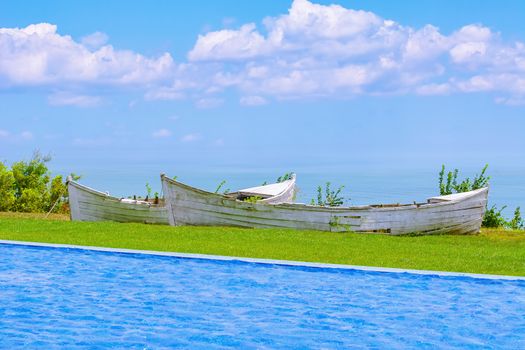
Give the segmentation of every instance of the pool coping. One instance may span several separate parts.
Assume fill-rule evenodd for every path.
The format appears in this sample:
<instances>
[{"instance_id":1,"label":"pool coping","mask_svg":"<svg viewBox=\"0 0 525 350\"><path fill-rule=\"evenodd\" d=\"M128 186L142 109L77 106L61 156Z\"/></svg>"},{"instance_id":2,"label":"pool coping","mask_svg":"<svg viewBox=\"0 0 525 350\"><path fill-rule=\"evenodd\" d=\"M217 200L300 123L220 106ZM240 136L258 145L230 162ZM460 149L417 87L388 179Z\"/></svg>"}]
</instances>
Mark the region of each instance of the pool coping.
<instances>
[{"instance_id":1,"label":"pool coping","mask_svg":"<svg viewBox=\"0 0 525 350\"><path fill-rule=\"evenodd\" d=\"M286 260L256 258L229 256L202 254L172 252L119 248L115 248L52 243L46 243L26 241L4 240L0 240L0 244L5 245L11 245L71 249L130 254L139 254L170 257L222 261L233 261L259 264L287 266L316 268L333 269L350 270L374 272L395 273L402 273L431 276L456 277L466 277L479 279L525 281L525 277L521 276L482 274L429 270L425 270L394 268L353 265L339 264L321 263Z\"/></svg>"}]
</instances>

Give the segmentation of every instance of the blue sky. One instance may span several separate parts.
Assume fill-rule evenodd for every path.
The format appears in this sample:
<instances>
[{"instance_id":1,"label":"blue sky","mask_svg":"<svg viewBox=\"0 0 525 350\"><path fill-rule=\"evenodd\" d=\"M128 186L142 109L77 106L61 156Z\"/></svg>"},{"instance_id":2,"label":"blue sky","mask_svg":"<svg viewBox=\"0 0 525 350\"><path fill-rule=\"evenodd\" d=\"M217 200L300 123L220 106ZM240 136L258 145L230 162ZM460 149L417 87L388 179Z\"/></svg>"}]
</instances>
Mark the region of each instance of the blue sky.
<instances>
[{"instance_id":1,"label":"blue sky","mask_svg":"<svg viewBox=\"0 0 525 350\"><path fill-rule=\"evenodd\" d=\"M480 168L486 161L498 169L525 165L525 16L524 1L481 1L475 5L470 1L293 1L198 1L184 2L2 1L0 15L0 160L9 162L29 157L35 148L53 155L55 163L60 170L89 173L99 166L132 169L141 164L155 164L196 169L209 166L297 168L314 166L337 171L337 166L387 170L393 167L416 167L436 169L443 162L452 166Z\"/></svg>"}]
</instances>

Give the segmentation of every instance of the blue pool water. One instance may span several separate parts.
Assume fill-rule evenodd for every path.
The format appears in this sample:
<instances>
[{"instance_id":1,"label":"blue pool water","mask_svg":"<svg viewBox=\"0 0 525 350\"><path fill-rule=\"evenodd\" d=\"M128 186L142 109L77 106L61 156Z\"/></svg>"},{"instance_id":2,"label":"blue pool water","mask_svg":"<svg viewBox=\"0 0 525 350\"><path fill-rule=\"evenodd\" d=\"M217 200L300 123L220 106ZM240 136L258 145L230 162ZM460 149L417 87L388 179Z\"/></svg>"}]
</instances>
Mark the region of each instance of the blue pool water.
<instances>
[{"instance_id":1,"label":"blue pool water","mask_svg":"<svg viewBox=\"0 0 525 350\"><path fill-rule=\"evenodd\" d=\"M373 348L384 349L427 348L496 348L525 349L525 281L510 281L363 271L268 265L252 263L100 252L71 249L0 245L0 348L124 348L151 349L180 347L209 349L230 347L247 348Z\"/></svg>"}]
</instances>

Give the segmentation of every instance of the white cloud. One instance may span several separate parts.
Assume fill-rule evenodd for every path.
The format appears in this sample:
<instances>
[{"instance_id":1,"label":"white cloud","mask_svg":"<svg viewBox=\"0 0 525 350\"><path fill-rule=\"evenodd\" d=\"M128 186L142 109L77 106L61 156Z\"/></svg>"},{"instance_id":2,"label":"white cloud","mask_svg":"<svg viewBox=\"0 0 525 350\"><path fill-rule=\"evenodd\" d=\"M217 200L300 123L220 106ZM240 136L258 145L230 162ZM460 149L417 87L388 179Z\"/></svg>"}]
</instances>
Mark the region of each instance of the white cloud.
<instances>
[{"instance_id":1,"label":"white cloud","mask_svg":"<svg viewBox=\"0 0 525 350\"><path fill-rule=\"evenodd\" d=\"M462 91L467 92L489 91L494 87L492 79L482 76L475 76L465 81L462 81L457 83L458 88Z\"/></svg>"},{"instance_id":2,"label":"white cloud","mask_svg":"<svg viewBox=\"0 0 525 350\"><path fill-rule=\"evenodd\" d=\"M145 99L148 100L177 100L185 98L185 94L179 90L168 87L160 87L153 90L148 91L145 95Z\"/></svg>"},{"instance_id":3,"label":"white cloud","mask_svg":"<svg viewBox=\"0 0 525 350\"><path fill-rule=\"evenodd\" d=\"M152 135L155 138L166 138L171 136L172 134L172 132L170 130L166 129L162 128L164 129L160 129L153 132Z\"/></svg>"},{"instance_id":4,"label":"white cloud","mask_svg":"<svg viewBox=\"0 0 525 350\"><path fill-rule=\"evenodd\" d=\"M242 26L239 30L222 30L209 33L205 35L199 35L195 47L188 53L188 57L191 61L208 60L213 60L234 59L236 60L253 57L261 54L264 49L265 43L263 36L256 31L255 24L251 23Z\"/></svg>"},{"instance_id":5,"label":"white cloud","mask_svg":"<svg viewBox=\"0 0 525 350\"><path fill-rule=\"evenodd\" d=\"M245 96L273 96L277 98L319 96L342 98L363 94L412 93L429 95L485 91L522 95L519 82L525 78L525 44L521 42L509 44L504 42L498 34L480 24L465 25L449 35L442 34L437 27L427 24L420 29L409 27L381 17L371 12L353 10L337 5L319 5L306 0L294 0L287 14L263 20L264 28L260 29L253 23L241 25L237 30L230 29L215 31L200 35L187 57L193 65L214 65L219 72L206 80L208 87L236 88ZM515 82L509 85L501 84L502 75Z\"/></svg>"},{"instance_id":6,"label":"white cloud","mask_svg":"<svg viewBox=\"0 0 525 350\"><path fill-rule=\"evenodd\" d=\"M460 42L481 42L488 41L492 39L494 35L489 28L483 26L478 24L472 24L461 27L461 29L454 33L453 37Z\"/></svg>"},{"instance_id":7,"label":"white cloud","mask_svg":"<svg viewBox=\"0 0 525 350\"><path fill-rule=\"evenodd\" d=\"M461 43L455 46L450 50L450 54L454 62L458 63L462 63L471 61L475 56L481 57L486 54L487 48L487 44L483 42L467 42L465 43Z\"/></svg>"},{"instance_id":8,"label":"white cloud","mask_svg":"<svg viewBox=\"0 0 525 350\"><path fill-rule=\"evenodd\" d=\"M96 49L104 45L108 42L109 37L104 33L100 32L96 32L89 35L85 36L81 39L81 43L85 46L92 49Z\"/></svg>"},{"instance_id":9,"label":"white cloud","mask_svg":"<svg viewBox=\"0 0 525 350\"><path fill-rule=\"evenodd\" d=\"M48 104L55 106L66 106L89 107L94 107L99 105L102 103L102 99L100 97L96 96L78 95L66 92L58 92L48 96Z\"/></svg>"},{"instance_id":10,"label":"white cloud","mask_svg":"<svg viewBox=\"0 0 525 350\"><path fill-rule=\"evenodd\" d=\"M198 133L189 133L191 134L184 135L181 139L181 141L186 143L191 142L197 141L201 139L201 135Z\"/></svg>"},{"instance_id":11,"label":"white cloud","mask_svg":"<svg viewBox=\"0 0 525 350\"><path fill-rule=\"evenodd\" d=\"M417 88L416 92L421 95L443 95L447 94L451 92L451 88L450 84L446 83L441 83L443 84L430 84L421 86Z\"/></svg>"},{"instance_id":12,"label":"white cloud","mask_svg":"<svg viewBox=\"0 0 525 350\"><path fill-rule=\"evenodd\" d=\"M10 136L10 133L8 131L1 129L0 130L0 138L6 138Z\"/></svg>"},{"instance_id":13,"label":"white cloud","mask_svg":"<svg viewBox=\"0 0 525 350\"><path fill-rule=\"evenodd\" d=\"M260 96L253 95L251 96L244 96L240 98L240 104L244 106L258 106L267 104L267 100L264 98Z\"/></svg>"},{"instance_id":14,"label":"white cloud","mask_svg":"<svg viewBox=\"0 0 525 350\"><path fill-rule=\"evenodd\" d=\"M294 0L287 13L263 19L260 23L242 23L231 29L233 21L226 20L223 24L226 28L201 34L187 55L187 61L175 64L170 54L166 53L158 57L148 57L132 51L112 48L105 34L97 32L76 41L69 36L58 33L55 25L44 23L31 25L25 28L0 28L0 89L23 87L48 87L50 91L75 91L77 96L91 97L91 88L102 86L107 89L135 88L142 91L147 101L191 99L197 108L214 108L223 104L224 96L232 90L237 92L240 105L260 105L274 99L338 98L343 99L363 95L404 94L435 95L486 92L496 95L502 100L519 101L525 97L525 43L519 41L511 43L505 41L500 34L481 24L468 24L446 35L431 23L416 29L367 11L355 10L338 5L322 5L306 0ZM90 105L79 99L76 105Z\"/></svg>"},{"instance_id":15,"label":"white cloud","mask_svg":"<svg viewBox=\"0 0 525 350\"><path fill-rule=\"evenodd\" d=\"M90 83L102 85L144 85L149 83L166 79L174 67L174 63L170 55L166 53L156 58L149 58L131 51L114 49L111 45L105 45L96 49L89 47L98 39L97 45L102 43L101 34L85 39L90 45L77 42L67 35L62 35L57 32L57 26L46 23L28 25L24 28L0 28L0 49L2 53L0 57L0 87L21 86L54 86L68 84L76 85Z\"/></svg>"}]
</instances>

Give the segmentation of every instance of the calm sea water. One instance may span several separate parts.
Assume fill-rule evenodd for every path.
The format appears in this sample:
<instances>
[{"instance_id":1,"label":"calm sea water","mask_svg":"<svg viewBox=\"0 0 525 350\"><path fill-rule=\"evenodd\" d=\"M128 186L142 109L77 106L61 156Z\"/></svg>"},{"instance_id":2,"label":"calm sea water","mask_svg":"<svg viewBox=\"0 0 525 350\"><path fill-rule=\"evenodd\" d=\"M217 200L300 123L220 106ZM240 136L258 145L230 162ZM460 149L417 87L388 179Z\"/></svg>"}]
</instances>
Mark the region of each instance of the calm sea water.
<instances>
[{"instance_id":1,"label":"calm sea water","mask_svg":"<svg viewBox=\"0 0 525 350\"><path fill-rule=\"evenodd\" d=\"M438 195L437 189L439 166L430 167L410 168L399 166L371 166L367 165L345 166L341 165L305 166L297 166L292 169L282 167L264 168L253 166L249 167L229 166L216 167L204 166L167 166L163 164L128 164L87 165L78 168L77 172L83 175L82 183L102 191L108 191L113 195L125 197L132 195L146 196L146 183L150 184L154 191L161 192L159 173L164 172L169 176L178 176L179 181L214 192L221 180L227 181L223 189L234 190L259 185L266 181L271 182L284 173L292 170L297 173L297 182L299 189L298 202L307 202L316 197L316 187L330 181L334 189L341 185L345 186L343 193L350 205L423 201L432 196ZM505 205L509 207L503 212L509 217L518 205L525 211L525 164L509 167L501 167L489 168L491 189L489 196L489 205L495 204L499 207ZM475 176L481 169L472 167L462 167L461 178Z\"/></svg>"},{"instance_id":2,"label":"calm sea water","mask_svg":"<svg viewBox=\"0 0 525 350\"><path fill-rule=\"evenodd\" d=\"M100 348L153 349L173 348L218 349L230 347L249 349L330 349L353 348L398 349L415 348L486 348L525 349L525 281L480 280L471 278L427 276L402 273L387 273L277 266L249 263L97 252L72 249L40 248L0 244L0 347L5 349L64 348L71 349Z\"/></svg>"}]
</instances>

